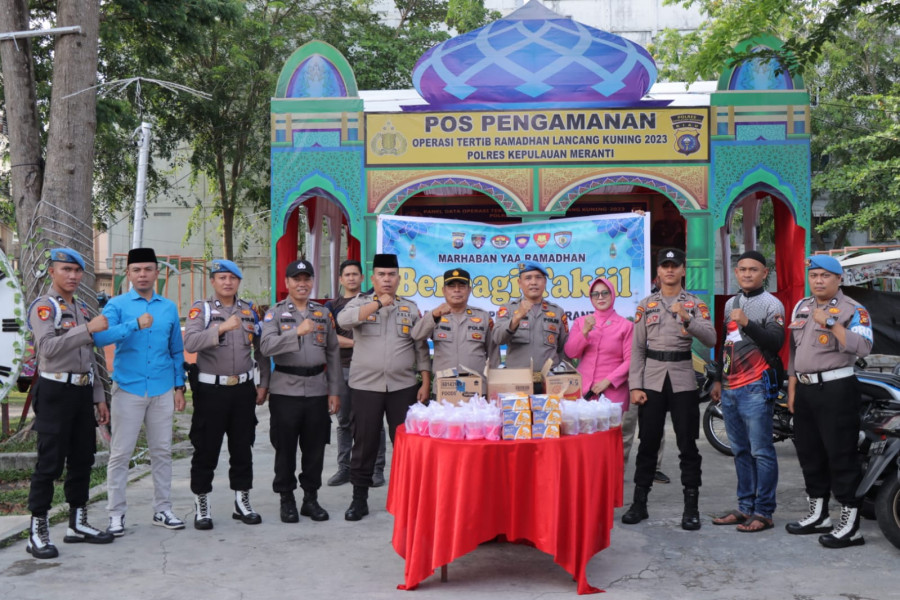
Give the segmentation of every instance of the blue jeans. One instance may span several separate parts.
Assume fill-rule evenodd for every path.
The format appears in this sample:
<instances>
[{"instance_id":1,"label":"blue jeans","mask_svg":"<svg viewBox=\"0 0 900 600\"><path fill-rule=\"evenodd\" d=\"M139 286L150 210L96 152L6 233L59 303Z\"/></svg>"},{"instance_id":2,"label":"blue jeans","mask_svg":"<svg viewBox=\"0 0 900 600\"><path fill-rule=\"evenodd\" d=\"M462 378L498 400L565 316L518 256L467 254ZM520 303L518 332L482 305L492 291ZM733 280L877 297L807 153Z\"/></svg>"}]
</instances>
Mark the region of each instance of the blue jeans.
<instances>
[{"instance_id":1,"label":"blue jeans","mask_svg":"<svg viewBox=\"0 0 900 600\"><path fill-rule=\"evenodd\" d=\"M722 390L721 405L728 437L733 451L736 470L738 507L741 513L771 518L776 508L776 491L778 476L778 465L773 439L773 401L766 399L763 382L755 382L739 388Z\"/></svg>"}]
</instances>

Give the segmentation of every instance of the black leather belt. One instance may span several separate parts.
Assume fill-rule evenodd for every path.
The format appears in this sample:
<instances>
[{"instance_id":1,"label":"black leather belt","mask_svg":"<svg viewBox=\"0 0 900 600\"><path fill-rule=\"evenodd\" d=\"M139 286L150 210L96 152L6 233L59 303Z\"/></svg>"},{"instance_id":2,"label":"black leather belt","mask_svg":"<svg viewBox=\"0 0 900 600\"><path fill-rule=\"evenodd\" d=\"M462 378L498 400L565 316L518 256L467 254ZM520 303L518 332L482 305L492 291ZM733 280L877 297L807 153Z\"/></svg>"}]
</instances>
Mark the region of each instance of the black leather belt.
<instances>
[{"instance_id":1,"label":"black leather belt","mask_svg":"<svg viewBox=\"0 0 900 600\"><path fill-rule=\"evenodd\" d=\"M317 375L325 371L325 366L321 365L316 367L309 367L289 366L276 364L273 370L299 376L308 377Z\"/></svg>"},{"instance_id":2,"label":"black leather belt","mask_svg":"<svg viewBox=\"0 0 900 600\"><path fill-rule=\"evenodd\" d=\"M675 362L692 360L692 353L690 350L684 351L660 351L648 349L646 351L646 357L654 360L666 362Z\"/></svg>"}]
</instances>

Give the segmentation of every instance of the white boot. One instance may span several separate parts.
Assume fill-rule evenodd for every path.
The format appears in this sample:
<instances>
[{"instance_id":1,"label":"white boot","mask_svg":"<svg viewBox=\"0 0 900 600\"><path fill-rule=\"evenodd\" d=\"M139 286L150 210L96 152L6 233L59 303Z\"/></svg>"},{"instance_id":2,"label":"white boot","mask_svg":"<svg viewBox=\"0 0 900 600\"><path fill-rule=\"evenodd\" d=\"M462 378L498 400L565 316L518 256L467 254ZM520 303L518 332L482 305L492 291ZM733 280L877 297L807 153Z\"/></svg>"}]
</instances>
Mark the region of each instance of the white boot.
<instances>
[{"instance_id":1,"label":"white boot","mask_svg":"<svg viewBox=\"0 0 900 600\"><path fill-rule=\"evenodd\" d=\"M246 524L258 524L262 522L261 516L252 509L249 498L249 491L235 491L235 508L233 514L233 519L240 520Z\"/></svg>"},{"instance_id":2,"label":"white boot","mask_svg":"<svg viewBox=\"0 0 900 600\"><path fill-rule=\"evenodd\" d=\"M831 533L819 537L819 543L830 548L845 548L851 546L863 545L865 542L859 530L860 518L858 507L842 506L840 522L835 526Z\"/></svg>"},{"instance_id":3,"label":"white boot","mask_svg":"<svg viewBox=\"0 0 900 600\"><path fill-rule=\"evenodd\" d=\"M106 531L102 531L95 528L90 525L87 520L87 512L85 507L70 507L69 524L66 535L63 541L66 543L79 543L83 542L97 544L106 544L114 541L114 536Z\"/></svg>"},{"instance_id":4,"label":"white boot","mask_svg":"<svg viewBox=\"0 0 900 600\"><path fill-rule=\"evenodd\" d=\"M817 533L826 533L831 531L832 523L829 515L827 499L822 497L816 498L808 497L809 510L806 516L798 521L786 523L785 529L789 534L802 535Z\"/></svg>"},{"instance_id":5,"label":"white boot","mask_svg":"<svg viewBox=\"0 0 900 600\"><path fill-rule=\"evenodd\" d=\"M40 559L58 558L58 549L51 543L49 533L49 522L47 516L33 516L31 518L31 523L29 539L25 550L34 557Z\"/></svg>"},{"instance_id":6,"label":"white boot","mask_svg":"<svg viewBox=\"0 0 900 600\"><path fill-rule=\"evenodd\" d=\"M200 530L208 530L213 529L213 522L211 516L211 510L209 506L208 498L208 494L197 494L195 497L195 509L194 528Z\"/></svg>"}]
</instances>

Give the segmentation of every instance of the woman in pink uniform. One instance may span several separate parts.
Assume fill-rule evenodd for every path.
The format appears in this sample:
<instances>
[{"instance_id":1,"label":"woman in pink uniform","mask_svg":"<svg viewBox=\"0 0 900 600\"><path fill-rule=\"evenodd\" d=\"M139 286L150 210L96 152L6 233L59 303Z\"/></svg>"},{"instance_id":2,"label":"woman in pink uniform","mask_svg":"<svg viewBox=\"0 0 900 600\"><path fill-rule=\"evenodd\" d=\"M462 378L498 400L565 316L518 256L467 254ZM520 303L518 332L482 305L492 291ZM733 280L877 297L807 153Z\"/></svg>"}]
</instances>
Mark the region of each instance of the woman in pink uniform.
<instances>
[{"instance_id":1,"label":"woman in pink uniform","mask_svg":"<svg viewBox=\"0 0 900 600\"><path fill-rule=\"evenodd\" d=\"M612 402L620 405L623 412L628 410L629 402L628 376L633 332L633 323L615 312L614 305L616 294L608 279L598 278L590 286L590 297L594 310L593 314L578 317L570 328L570 332L564 348L566 355L579 361L577 368L582 377L582 393L587 397L590 391L592 396L604 395Z\"/></svg>"}]
</instances>

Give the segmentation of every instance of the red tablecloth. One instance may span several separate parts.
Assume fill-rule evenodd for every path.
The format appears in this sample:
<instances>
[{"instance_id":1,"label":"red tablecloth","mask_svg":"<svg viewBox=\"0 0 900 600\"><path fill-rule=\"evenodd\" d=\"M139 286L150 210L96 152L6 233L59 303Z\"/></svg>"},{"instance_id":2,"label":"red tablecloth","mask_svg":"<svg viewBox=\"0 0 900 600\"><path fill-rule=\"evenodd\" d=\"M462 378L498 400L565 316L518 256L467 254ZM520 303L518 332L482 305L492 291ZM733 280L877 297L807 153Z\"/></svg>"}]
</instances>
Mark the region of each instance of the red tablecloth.
<instances>
[{"instance_id":1,"label":"red tablecloth","mask_svg":"<svg viewBox=\"0 0 900 600\"><path fill-rule=\"evenodd\" d=\"M609 546L614 507L622 506L623 492L622 436L619 429L593 434L542 440L499 441L449 441L407 434L401 425L396 434L386 509L395 517L392 545L405 560L405 583L399 589L412 589L441 566L475 549L481 543L504 534L509 541L528 540L538 549L553 556L555 561L577 580L579 594L600 592L586 581L585 567L595 554Z\"/></svg>"}]
</instances>

